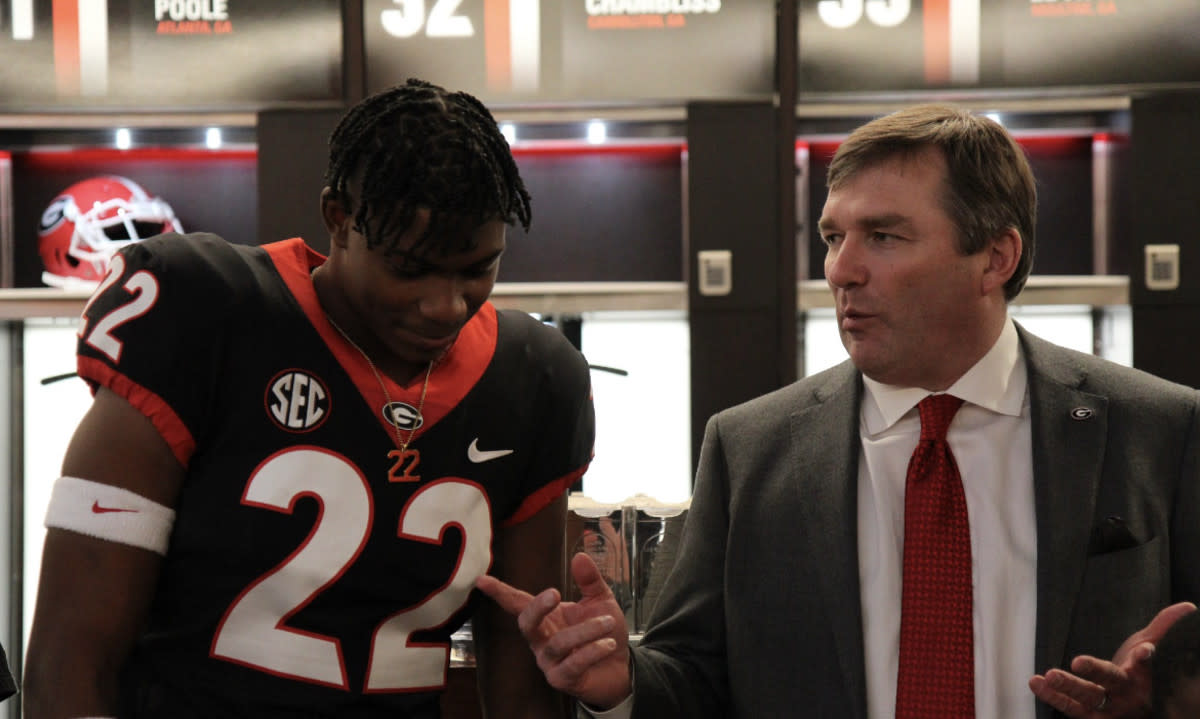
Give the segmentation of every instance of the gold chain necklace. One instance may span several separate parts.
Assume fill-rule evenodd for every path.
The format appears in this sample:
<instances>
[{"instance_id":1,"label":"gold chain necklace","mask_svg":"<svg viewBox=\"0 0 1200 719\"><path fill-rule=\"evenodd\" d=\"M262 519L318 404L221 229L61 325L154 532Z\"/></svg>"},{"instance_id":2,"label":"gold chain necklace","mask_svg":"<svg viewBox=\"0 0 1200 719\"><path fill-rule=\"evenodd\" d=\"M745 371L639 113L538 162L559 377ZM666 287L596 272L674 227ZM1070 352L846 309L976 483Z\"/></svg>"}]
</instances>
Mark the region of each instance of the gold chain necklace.
<instances>
[{"instance_id":1,"label":"gold chain necklace","mask_svg":"<svg viewBox=\"0 0 1200 719\"><path fill-rule=\"evenodd\" d=\"M376 366L369 356L327 313L326 318L334 328L360 355L371 370L384 396L385 402L385 419L394 429L397 449L389 451L388 456L393 462L388 474L388 480L396 482L419 481L420 476L413 473L419 464L420 455L418 450L409 450L408 448L417 430L423 423L423 408L435 360L428 363L413 423L406 437L402 437L401 430L395 419L392 407L393 403L383 378Z\"/></svg>"}]
</instances>

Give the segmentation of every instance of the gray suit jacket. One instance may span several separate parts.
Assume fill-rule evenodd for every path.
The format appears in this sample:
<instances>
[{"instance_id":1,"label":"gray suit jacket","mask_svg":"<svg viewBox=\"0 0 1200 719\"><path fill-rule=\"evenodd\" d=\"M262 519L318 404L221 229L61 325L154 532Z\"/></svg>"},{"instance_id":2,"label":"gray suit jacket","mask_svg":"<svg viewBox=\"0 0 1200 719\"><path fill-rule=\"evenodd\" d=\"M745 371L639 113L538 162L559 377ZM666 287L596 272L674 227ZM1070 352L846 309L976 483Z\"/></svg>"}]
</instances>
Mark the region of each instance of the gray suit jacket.
<instances>
[{"instance_id":1,"label":"gray suit jacket","mask_svg":"<svg viewBox=\"0 0 1200 719\"><path fill-rule=\"evenodd\" d=\"M635 718L734 717L741 719L800 717L866 719L862 621L857 553L857 478L861 377L849 362L713 416L706 429L692 502L675 567L654 610L650 630L634 654ZM1047 343L1018 328L1029 371L1038 554L1036 666L1039 673L1084 653L1106 657L1169 602L1200 599L1200 490L1196 390ZM1051 709L1039 704L1037 717L1052 717Z\"/></svg>"}]
</instances>

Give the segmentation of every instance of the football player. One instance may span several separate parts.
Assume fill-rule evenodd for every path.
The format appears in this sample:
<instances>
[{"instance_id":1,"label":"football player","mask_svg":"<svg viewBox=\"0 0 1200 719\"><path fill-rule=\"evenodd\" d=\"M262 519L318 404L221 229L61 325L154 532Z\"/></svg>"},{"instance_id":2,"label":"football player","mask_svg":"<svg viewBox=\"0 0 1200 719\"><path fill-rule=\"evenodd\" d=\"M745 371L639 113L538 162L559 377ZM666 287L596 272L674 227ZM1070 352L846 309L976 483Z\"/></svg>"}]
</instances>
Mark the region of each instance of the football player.
<instances>
[{"instance_id":1,"label":"football player","mask_svg":"<svg viewBox=\"0 0 1200 719\"><path fill-rule=\"evenodd\" d=\"M66 717L342 717L435 718L447 676L450 635L470 617L476 640L481 697L489 717L558 717L567 705L547 686L513 620L471 594L475 579L488 572L531 591L563 582L566 492L592 459L594 421L587 362L560 332L519 311L499 311L488 301L505 247L505 225L530 223L530 200L507 144L488 109L468 95L412 79L352 107L332 134L321 211L331 239L327 258L298 238L252 248L206 234L166 234L123 247L82 314L77 370L94 390L94 402L72 438L47 511L47 534L24 684L26 716L35 719Z\"/></svg>"}]
</instances>

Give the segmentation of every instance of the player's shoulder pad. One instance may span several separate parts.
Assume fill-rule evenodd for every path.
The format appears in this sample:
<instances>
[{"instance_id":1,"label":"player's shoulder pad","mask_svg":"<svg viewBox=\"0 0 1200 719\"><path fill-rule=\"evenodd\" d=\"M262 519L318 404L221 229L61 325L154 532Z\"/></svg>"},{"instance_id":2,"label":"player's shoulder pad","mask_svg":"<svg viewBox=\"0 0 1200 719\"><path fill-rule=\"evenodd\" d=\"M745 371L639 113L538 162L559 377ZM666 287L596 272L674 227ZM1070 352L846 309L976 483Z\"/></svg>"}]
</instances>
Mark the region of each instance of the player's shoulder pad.
<instances>
[{"instance_id":1,"label":"player's shoulder pad","mask_svg":"<svg viewBox=\"0 0 1200 719\"><path fill-rule=\"evenodd\" d=\"M554 374L559 374L570 367L570 373L578 375L583 382L590 382L587 362L580 350L574 346L562 331L520 310L506 309L497 311L498 335L498 351L522 352L537 366Z\"/></svg>"},{"instance_id":2,"label":"player's shoulder pad","mask_svg":"<svg viewBox=\"0 0 1200 719\"><path fill-rule=\"evenodd\" d=\"M120 250L126 265L124 274L129 275L140 270L146 270L153 274L166 294L179 296L196 294L204 299L211 310L214 305L237 303L251 285L255 262L251 257L264 254L260 249L232 243L215 234L202 232L187 233L165 233L125 247Z\"/></svg>"}]
</instances>

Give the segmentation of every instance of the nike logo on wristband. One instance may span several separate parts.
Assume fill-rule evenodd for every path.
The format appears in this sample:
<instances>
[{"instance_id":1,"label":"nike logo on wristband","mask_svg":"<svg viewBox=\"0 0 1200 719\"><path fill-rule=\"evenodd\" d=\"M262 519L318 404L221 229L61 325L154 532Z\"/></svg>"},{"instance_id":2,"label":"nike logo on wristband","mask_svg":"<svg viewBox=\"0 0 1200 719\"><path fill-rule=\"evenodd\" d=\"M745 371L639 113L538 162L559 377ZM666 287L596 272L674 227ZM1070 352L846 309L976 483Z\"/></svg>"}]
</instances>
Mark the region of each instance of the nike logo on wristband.
<instances>
[{"instance_id":1,"label":"nike logo on wristband","mask_svg":"<svg viewBox=\"0 0 1200 719\"><path fill-rule=\"evenodd\" d=\"M479 450L477 446L478 439L474 438L468 448L468 459L473 463L482 463L512 454L514 450L510 449L492 450Z\"/></svg>"},{"instance_id":2,"label":"nike logo on wristband","mask_svg":"<svg viewBox=\"0 0 1200 719\"><path fill-rule=\"evenodd\" d=\"M136 513L138 510L134 509L110 507L101 506L98 501L94 501L91 509L93 513L98 514L117 512L132 512Z\"/></svg>"}]
</instances>

